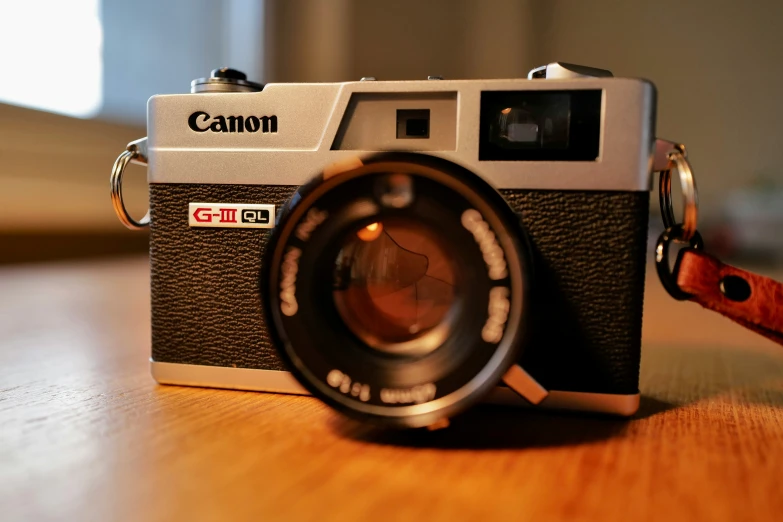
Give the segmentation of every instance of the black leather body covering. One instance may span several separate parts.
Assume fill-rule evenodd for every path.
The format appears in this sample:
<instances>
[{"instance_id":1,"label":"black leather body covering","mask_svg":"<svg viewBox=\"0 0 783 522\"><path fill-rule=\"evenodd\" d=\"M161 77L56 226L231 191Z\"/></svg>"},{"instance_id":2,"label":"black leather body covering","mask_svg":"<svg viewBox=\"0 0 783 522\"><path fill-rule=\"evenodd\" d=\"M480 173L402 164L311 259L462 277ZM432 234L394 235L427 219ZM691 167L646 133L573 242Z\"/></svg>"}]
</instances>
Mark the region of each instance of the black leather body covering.
<instances>
[{"instance_id":1,"label":"black leather body covering","mask_svg":"<svg viewBox=\"0 0 783 522\"><path fill-rule=\"evenodd\" d=\"M515 189L500 191L519 214L530 236L534 252L533 298L529 304L528 340L520 363L547 389L620 394L637 393L638 385L649 200L648 192L548 191ZM259 293L259 269L269 230L232 228L193 228L188 225L188 204L192 202L227 203L285 203L298 186L169 184L150 185L151 228L152 359L161 362L277 370L285 370L277 355L264 322Z\"/></svg>"}]
</instances>

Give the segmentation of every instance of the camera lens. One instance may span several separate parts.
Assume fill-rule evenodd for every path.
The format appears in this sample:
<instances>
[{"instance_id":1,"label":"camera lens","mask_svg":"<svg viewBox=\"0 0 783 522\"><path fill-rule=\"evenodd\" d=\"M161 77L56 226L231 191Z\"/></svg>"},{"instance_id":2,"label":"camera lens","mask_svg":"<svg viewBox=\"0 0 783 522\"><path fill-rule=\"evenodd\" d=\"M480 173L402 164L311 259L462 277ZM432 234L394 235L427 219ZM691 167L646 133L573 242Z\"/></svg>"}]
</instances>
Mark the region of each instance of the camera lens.
<instances>
[{"instance_id":1,"label":"camera lens","mask_svg":"<svg viewBox=\"0 0 783 522\"><path fill-rule=\"evenodd\" d=\"M261 287L267 327L282 360L303 386L332 407L355 418L398 427L421 427L461 412L490 392L520 355L527 304L528 242L517 217L500 194L475 174L448 161L418 154L390 153L367 159L351 170L319 176L301 188L281 212L261 263Z\"/></svg>"},{"instance_id":2,"label":"camera lens","mask_svg":"<svg viewBox=\"0 0 783 522\"><path fill-rule=\"evenodd\" d=\"M399 220L370 223L350 236L340 250L335 262L334 299L339 314L349 329L370 347L388 354L419 355L432 351L441 345L449 329L447 317L456 301L456 277L448 246L437 238L435 231L428 230L415 222Z\"/></svg>"}]
</instances>

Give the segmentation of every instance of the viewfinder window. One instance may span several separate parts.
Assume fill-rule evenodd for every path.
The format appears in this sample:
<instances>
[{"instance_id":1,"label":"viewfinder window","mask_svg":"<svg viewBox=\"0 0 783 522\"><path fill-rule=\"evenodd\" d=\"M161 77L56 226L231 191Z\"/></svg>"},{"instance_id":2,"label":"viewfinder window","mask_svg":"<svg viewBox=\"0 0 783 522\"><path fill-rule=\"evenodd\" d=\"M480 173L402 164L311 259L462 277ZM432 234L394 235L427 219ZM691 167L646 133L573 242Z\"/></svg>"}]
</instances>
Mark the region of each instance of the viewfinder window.
<instances>
[{"instance_id":1,"label":"viewfinder window","mask_svg":"<svg viewBox=\"0 0 783 522\"><path fill-rule=\"evenodd\" d=\"M399 109L397 112L397 139L425 139L429 138L430 109Z\"/></svg>"}]
</instances>

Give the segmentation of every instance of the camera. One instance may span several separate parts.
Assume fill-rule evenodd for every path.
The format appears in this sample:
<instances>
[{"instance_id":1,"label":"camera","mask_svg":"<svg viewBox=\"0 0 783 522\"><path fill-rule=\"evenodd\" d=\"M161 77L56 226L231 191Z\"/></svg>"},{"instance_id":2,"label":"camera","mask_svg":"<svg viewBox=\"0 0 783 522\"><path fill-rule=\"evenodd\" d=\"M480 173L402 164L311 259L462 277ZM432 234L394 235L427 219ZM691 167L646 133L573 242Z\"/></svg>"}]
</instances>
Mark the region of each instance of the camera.
<instances>
[{"instance_id":1,"label":"camera","mask_svg":"<svg viewBox=\"0 0 783 522\"><path fill-rule=\"evenodd\" d=\"M153 378L162 383L314 395L346 415L395 427L432 426L482 400L629 415L637 410L649 197L655 128L655 87L647 81L612 77L608 71L556 62L532 71L527 79L382 81L370 78L344 83L260 85L231 69L216 69L209 78L194 80L190 94L153 96L148 103L147 165L150 187L152 350Z\"/></svg>"}]
</instances>

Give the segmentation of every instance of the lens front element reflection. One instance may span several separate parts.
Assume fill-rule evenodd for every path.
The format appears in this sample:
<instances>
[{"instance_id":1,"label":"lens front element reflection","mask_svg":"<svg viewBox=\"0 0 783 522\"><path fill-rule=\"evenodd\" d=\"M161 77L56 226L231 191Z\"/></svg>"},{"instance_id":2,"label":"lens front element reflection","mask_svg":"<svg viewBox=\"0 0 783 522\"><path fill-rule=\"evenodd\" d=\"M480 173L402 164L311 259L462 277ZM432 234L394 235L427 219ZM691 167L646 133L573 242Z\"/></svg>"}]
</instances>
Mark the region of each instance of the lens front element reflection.
<instances>
[{"instance_id":1,"label":"lens front element reflection","mask_svg":"<svg viewBox=\"0 0 783 522\"><path fill-rule=\"evenodd\" d=\"M348 239L335 260L334 285L333 293L338 312L350 330L369 346L382 352L404 354L421 354L435 349L445 337L448 329L447 317L456 299L454 269L447 253L433 233L416 224L403 222L370 223Z\"/></svg>"}]
</instances>

